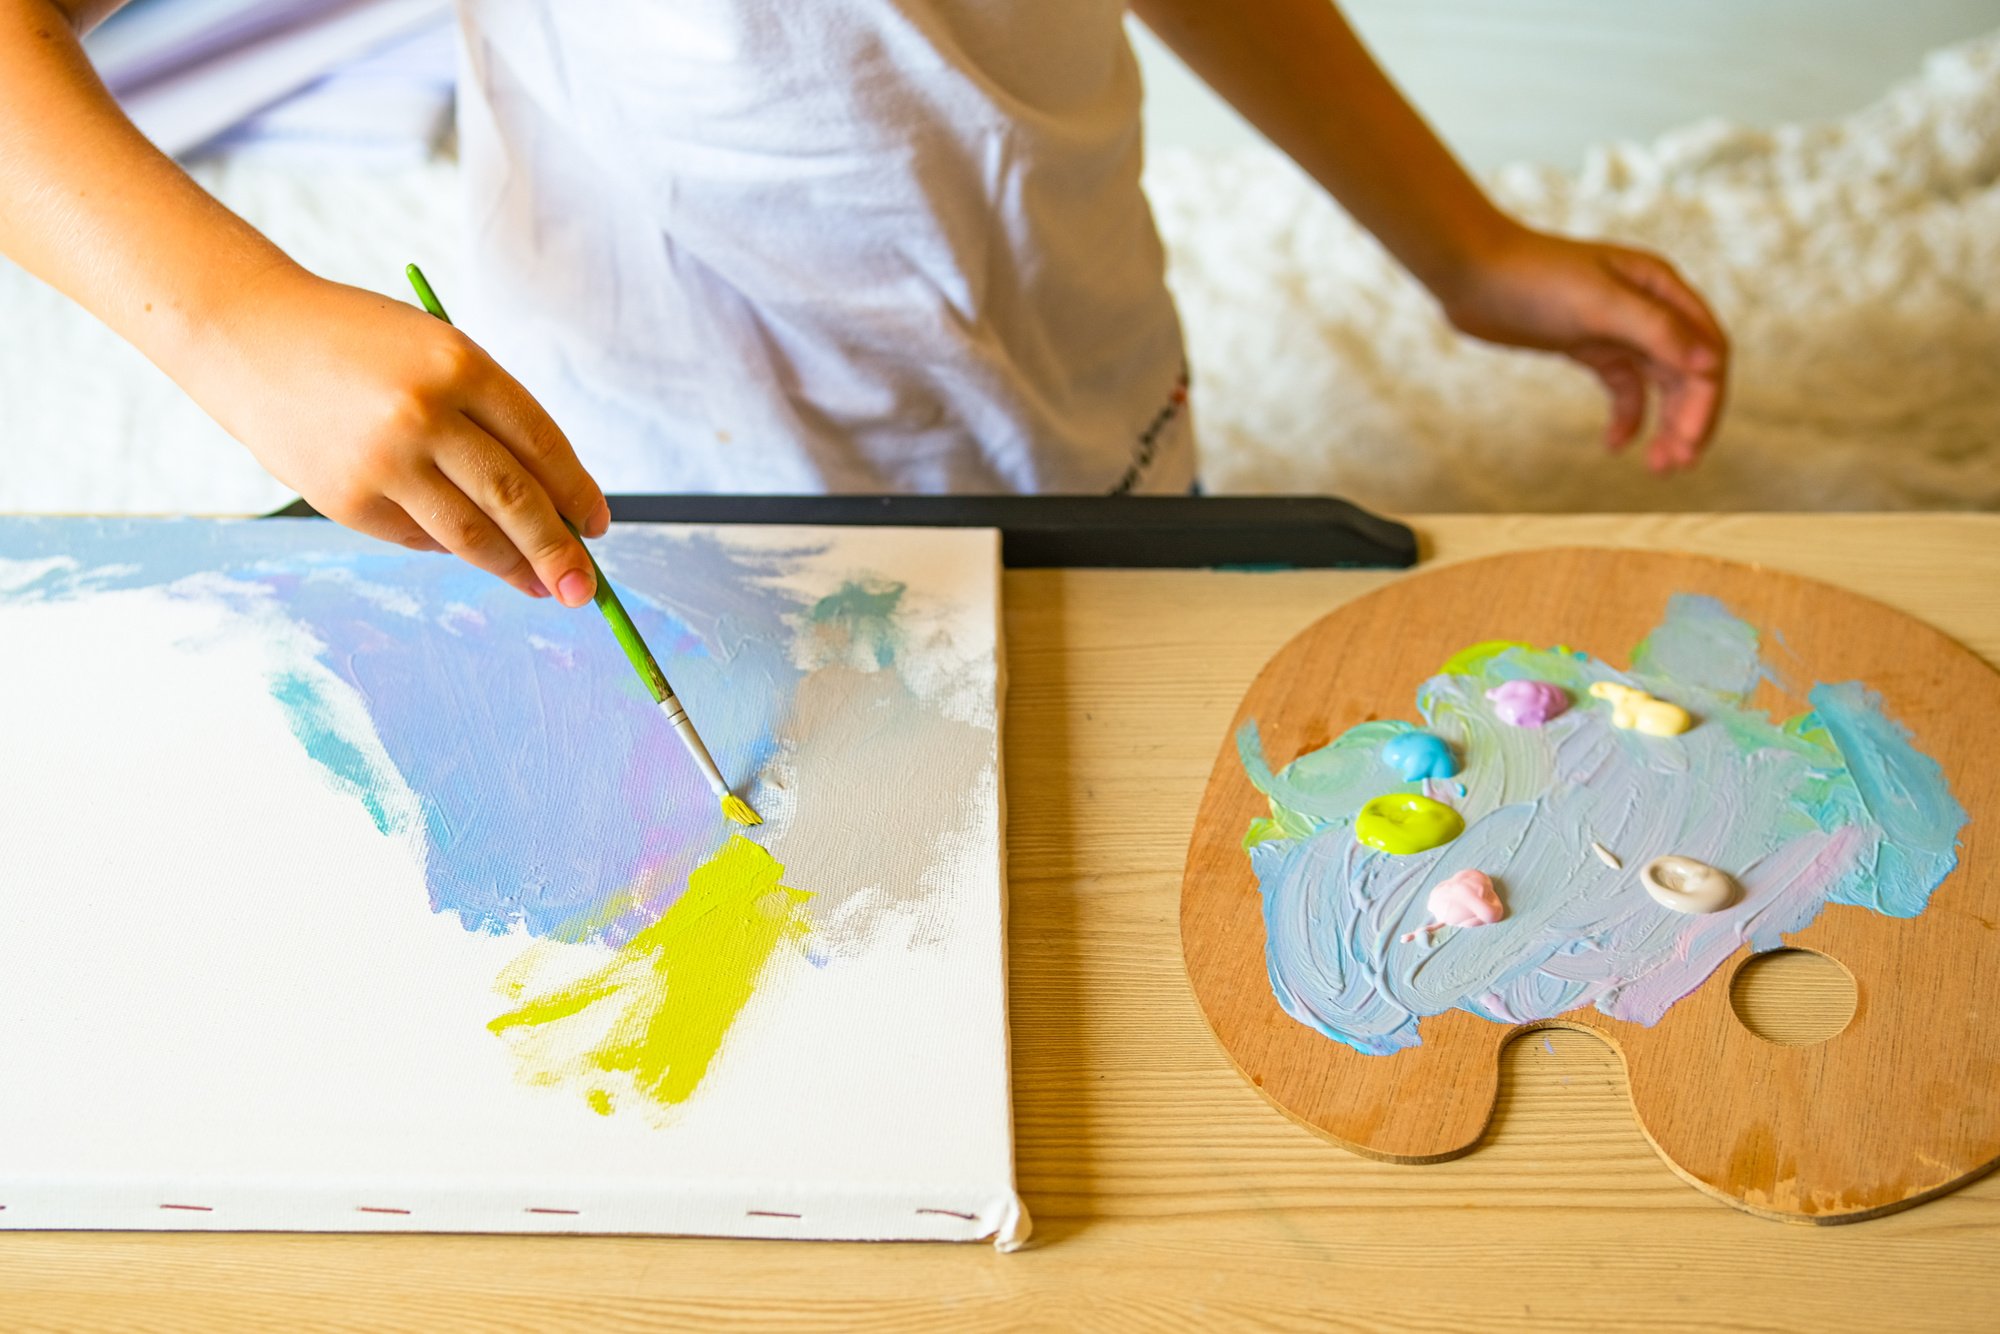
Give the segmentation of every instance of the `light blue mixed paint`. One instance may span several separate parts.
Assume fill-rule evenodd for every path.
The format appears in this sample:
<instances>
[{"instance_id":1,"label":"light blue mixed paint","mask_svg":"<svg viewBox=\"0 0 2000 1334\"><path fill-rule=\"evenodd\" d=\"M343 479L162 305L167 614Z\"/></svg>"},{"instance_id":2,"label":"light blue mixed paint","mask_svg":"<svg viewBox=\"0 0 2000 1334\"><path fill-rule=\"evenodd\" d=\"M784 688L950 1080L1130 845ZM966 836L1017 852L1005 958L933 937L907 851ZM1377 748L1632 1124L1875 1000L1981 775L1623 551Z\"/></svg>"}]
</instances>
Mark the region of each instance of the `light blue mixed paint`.
<instances>
[{"instance_id":1,"label":"light blue mixed paint","mask_svg":"<svg viewBox=\"0 0 2000 1334\"><path fill-rule=\"evenodd\" d=\"M1419 1044L1418 1019L1457 1008L1506 1024L1548 1019L1587 1004L1614 1018L1651 1025L1742 945L1773 950L1831 903L1860 905L1891 916L1915 916L1956 864L1958 837L1968 818L1936 765L1861 683L1816 684L1807 695L1812 712L1778 723L1749 706L1750 695L1772 672L1760 656L1758 631L1711 598L1679 595L1624 673L1572 650L1490 645L1462 654L1417 691L1423 726L1462 755L1464 834L1431 852L1396 858L1359 846L1350 832L1355 813L1370 797L1420 786L1385 760L1386 744L1420 731L1405 721L1367 722L1273 772L1253 719L1237 737L1246 775L1270 799L1271 815L1254 821L1244 838L1263 898L1269 974L1276 997L1291 1016L1364 1053L1385 1054ZM1727 870L1744 891L1734 906L1695 918L1659 907L1637 882L1636 867L1671 852ZM1428 889L1467 868L1491 875L1508 910L1504 921L1473 931L1443 931L1433 947L1397 939L1423 925ZM1629 684L1687 707L1702 723L1680 737L1655 738L1611 727L1608 707L1587 697L1593 681ZM1496 716L1484 692L1508 680L1546 680L1580 703L1540 728L1509 727ZM1625 869L1610 869L1590 851L1595 840L1619 855Z\"/></svg>"}]
</instances>

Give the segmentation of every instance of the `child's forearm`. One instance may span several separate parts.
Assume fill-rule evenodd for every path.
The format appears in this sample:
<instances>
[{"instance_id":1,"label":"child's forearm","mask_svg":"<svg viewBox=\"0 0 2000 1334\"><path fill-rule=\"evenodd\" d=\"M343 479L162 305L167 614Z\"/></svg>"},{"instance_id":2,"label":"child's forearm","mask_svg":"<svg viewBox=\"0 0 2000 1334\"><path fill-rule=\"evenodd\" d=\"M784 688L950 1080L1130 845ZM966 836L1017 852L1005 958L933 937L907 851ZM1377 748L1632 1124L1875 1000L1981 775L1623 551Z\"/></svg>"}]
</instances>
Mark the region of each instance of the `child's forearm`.
<instances>
[{"instance_id":1,"label":"child's forearm","mask_svg":"<svg viewBox=\"0 0 2000 1334\"><path fill-rule=\"evenodd\" d=\"M280 250L206 193L132 125L96 76L77 37L85 22L117 7L98 0L0 0L0 251L83 305L183 384L228 301L258 274L291 267Z\"/></svg>"},{"instance_id":2,"label":"child's forearm","mask_svg":"<svg viewBox=\"0 0 2000 1334\"><path fill-rule=\"evenodd\" d=\"M1411 272L1444 298L1481 254L1512 227L1390 81L1330 0L1245 0L1225 5L1209 0L1133 0L1133 10L1209 84L1318 181Z\"/></svg>"},{"instance_id":3,"label":"child's forearm","mask_svg":"<svg viewBox=\"0 0 2000 1334\"><path fill-rule=\"evenodd\" d=\"M0 0L0 250L95 313L170 375L269 470L327 515L362 532L418 549L450 551L534 595L553 594L573 608L589 601L596 586L588 556L563 520L595 535L609 524L608 504L561 431L534 399L463 334L404 302L316 278L211 197L137 131L96 77L77 40L84 21L115 8L117 0Z\"/></svg>"}]
</instances>

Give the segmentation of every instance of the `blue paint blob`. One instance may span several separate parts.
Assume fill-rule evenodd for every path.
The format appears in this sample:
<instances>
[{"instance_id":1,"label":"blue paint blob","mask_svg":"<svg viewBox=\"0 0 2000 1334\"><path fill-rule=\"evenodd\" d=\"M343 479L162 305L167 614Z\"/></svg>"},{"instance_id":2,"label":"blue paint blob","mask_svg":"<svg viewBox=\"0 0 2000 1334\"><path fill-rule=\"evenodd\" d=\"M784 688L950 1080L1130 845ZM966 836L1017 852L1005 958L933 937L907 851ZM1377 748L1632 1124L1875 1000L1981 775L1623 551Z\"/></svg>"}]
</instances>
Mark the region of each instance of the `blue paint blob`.
<instances>
[{"instance_id":1,"label":"blue paint blob","mask_svg":"<svg viewBox=\"0 0 2000 1334\"><path fill-rule=\"evenodd\" d=\"M1382 747L1381 759L1406 782L1450 778L1458 772L1459 765L1449 745L1440 737L1425 731L1409 731L1396 736Z\"/></svg>"}]
</instances>

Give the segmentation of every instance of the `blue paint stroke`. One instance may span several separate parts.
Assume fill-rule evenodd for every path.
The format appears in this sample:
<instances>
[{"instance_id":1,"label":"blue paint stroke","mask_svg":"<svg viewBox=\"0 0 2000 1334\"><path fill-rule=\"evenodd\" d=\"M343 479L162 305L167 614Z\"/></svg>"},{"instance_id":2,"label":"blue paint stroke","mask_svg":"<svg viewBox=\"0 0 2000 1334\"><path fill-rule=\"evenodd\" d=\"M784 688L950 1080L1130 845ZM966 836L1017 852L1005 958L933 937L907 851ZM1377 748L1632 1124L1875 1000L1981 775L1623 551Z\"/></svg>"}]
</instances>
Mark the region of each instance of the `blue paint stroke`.
<instances>
[{"instance_id":1,"label":"blue paint stroke","mask_svg":"<svg viewBox=\"0 0 2000 1334\"><path fill-rule=\"evenodd\" d=\"M0 599L30 602L142 587L284 616L317 641L312 671L280 672L270 686L304 752L387 833L404 784L419 799L431 904L473 930L620 942L659 916L728 834L708 791L595 610L531 601L453 558L394 549L321 521L95 521L34 519L0 523L0 558L22 577L0 581ZM724 771L748 780L776 757L778 724L801 674L788 657L800 601L773 581L806 552L747 552L710 536L623 527L593 547ZM374 736L350 735L316 679L320 668L357 693ZM368 760L379 740L393 773Z\"/></svg>"}]
</instances>

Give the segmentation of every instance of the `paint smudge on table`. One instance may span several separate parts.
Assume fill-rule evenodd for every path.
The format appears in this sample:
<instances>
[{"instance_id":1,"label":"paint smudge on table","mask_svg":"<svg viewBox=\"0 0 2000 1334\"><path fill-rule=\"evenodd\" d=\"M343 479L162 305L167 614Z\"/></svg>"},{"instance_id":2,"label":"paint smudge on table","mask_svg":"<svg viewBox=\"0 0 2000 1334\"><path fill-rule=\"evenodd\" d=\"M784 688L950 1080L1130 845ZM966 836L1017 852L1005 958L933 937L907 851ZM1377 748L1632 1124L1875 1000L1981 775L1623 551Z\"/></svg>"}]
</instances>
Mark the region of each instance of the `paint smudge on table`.
<instances>
[{"instance_id":1,"label":"paint smudge on table","mask_svg":"<svg viewBox=\"0 0 2000 1334\"><path fill-rule=\"evenodd\" d=\"M529 938L526 950L497 982L507 1007L488 1026L511 1047L525 1082L570 1089L600 1113L631 1104L658 1121L695 1093L774 958L790 950L821 966L858 951L896 922L919 944L955 839L999 782L990 765L995 718L964 715L938 681L914 682L899 660L909 619L904 586L856 572L817 595L801 572L818 552L738 544L707 533L625 528L594 548L719 763L768 819L758 844L717 819L713 799L597 614L532 601L454 559L391 548L324 523L101 523L79 544L75 522L10 525L0 559L0 597L57 600L128 591L219 603L252 624L283 660L268 686L303 754L388 837L405 839L422 865L431 908L474 932ZM785 864L810 873L809 888L783 882ZM922 760L924 783L899 784Z\"/></svg>"},{"instance_id":2,"label":"paint smudge on table","mask_svg":"<svg viewBox=\"0 0 2000 1334\"><path fill-rule=\"evenodd\" d=\"M1424 854L1392 857L1357 844L1351 825L1365 801L1407 786L1379 759L1382 743L1417 726L1399 721L1366 722L1273 772L1252 719L1237 736L1249 780L1270 799L1270 815L1253 821L1244 839L1263 899L1268 972L1278 1001L1291 1016L1364 1053L1385 1054L1419 1044L1418 1019L1455 1008L1507 1024L1544 1020L1588 1004L1610 1017L1651 1025L1742 945L1774 950L1830 903L1858 905L1889 916L1916 916L1957 862L1958 835L1968 818L1936 765L1861 682L1815 684L1805 695L1811 711L1777 722L1749 704L1759 681L1776 678L1760 656L1758 631L1712 598L1678 594L1625 673L1577 651L1494 642L1462 650L1416 692L1422 727L1446 739L1462 759L1464 834ZM1696 917L1659 907L1630 872L1596 860L1594 839L1619 849L1628 868L1672 852L1727 870L1742 892L1726 910ZM1428 952L1397 940L1424 925L1425 892L1444 878L1475 867L1507 884L1507 919L1476 931L1454 933ZM1613 727L1609 707L1588 697L1599 681L1681 700L1700 722L1688 733L1663 739ZM1533 730L1503 723L1484 694L1513 679L1547 680L1580 704Z\"/></svg>"}]
</instances>

